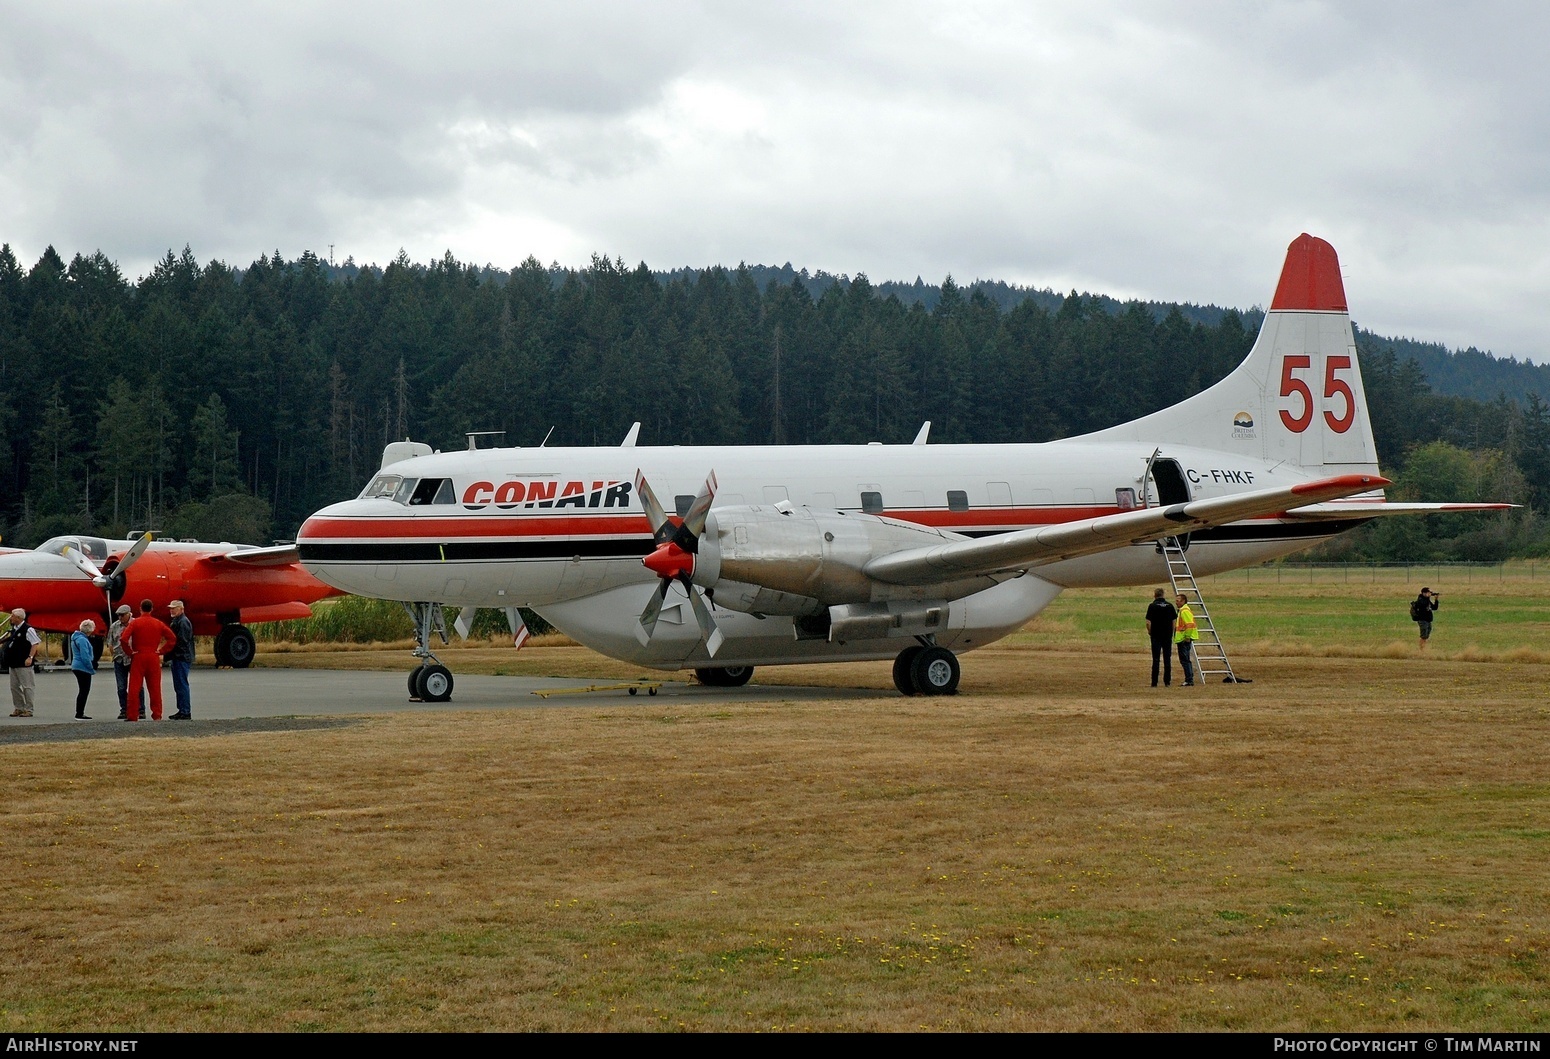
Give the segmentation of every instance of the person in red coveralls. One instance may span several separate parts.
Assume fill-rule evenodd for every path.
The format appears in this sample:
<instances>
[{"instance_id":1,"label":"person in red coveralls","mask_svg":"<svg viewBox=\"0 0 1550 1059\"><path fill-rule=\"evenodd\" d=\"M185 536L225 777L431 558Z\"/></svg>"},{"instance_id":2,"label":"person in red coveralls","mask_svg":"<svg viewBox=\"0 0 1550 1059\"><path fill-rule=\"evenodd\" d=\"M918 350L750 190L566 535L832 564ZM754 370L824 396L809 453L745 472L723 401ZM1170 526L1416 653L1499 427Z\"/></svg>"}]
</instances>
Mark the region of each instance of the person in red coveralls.
<instances>
[{"instance_id":1,"label":"person in red coveralls","mask_svg":"<svg viewBox=\"0 0 1550 1059\"><path fill-rule=\"evenodd\" d=\"M169 626L151 615L154 605L150 599L141 601L139 616L127 623L121 635L121 643L130 656L131 662L128 685L126 720L135 721L139 719L140 688L147 687L152 719L159 721L162 717L161 658L176 646L176 636Z\"/></svg>"}]
</instances>

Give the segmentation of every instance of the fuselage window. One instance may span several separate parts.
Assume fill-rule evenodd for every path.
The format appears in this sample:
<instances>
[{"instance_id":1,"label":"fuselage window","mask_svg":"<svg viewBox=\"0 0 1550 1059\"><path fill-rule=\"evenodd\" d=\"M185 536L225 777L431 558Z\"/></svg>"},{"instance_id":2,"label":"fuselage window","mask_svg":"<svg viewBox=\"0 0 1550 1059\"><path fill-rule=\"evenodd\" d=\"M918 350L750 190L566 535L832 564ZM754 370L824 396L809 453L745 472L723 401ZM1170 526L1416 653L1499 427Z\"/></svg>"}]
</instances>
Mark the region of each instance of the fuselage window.
<instances>
[{"instance_id":1,"label":"fuselage window","mask_svg":"<svg viewBox=\"0 0 1550 1059\"><path fill-rule=\"evenodd\" d=\"M675 508L677 515L681 518L686 517L696 496L688 494L679 494L675 496Z\"/></svg>"},{"instance_id":2,"label":"fuselage window","mask_svg":"<svg viewBox=\"0 0 1550 1059\"><path fill-rule=\"evenodd\" d=\"M963 490L948 490L946 494L949 511L967 511L969 508L969 504L967 492Z\"/></svg>"},{"instance_id":3,"label":"fuselage window","mask_svg":"<svg viewBox=\"0 0 1550 1059\"><path fill-rule=\"evenodd\" d=\"M375 477L362 493L360 498L389 498L393 497L402 479L399 475L380 475Z\"/></svg>"},{"instance_id":4,"label":"fuselage window","mask_svg":"<svg viewBox=\"0 0 1550 1059\"><path fill-rule=\"evenodd\" d=\"M432 504L451 504L455 502L453 487L450 479L425 478L419 481L408 501L409 506L418 506Z\"/></svg>"},{"instance_id":5,"label":"fuselage window","mask_svg":"<svg viewBox=\"0 0 1550 1059\"><path fill-rule=\"evenodd\" d=\"M1124 487L1115 489L1116 505L1121 511L1127 511L1135 509L1137 505L1136 494L1134 488Z\"/></svg>"},{"instance_id":6,"label":"fuselage window","mask_svg":"<svg viewBox=\"0 0 1550 1059\"><path fill-rule=\"evenodd\" d=\"M870 491L864 491L860 493L862 510L864 513L881 514L884 510L883 498L880 492Z\"/></svg>"}]
</instances>

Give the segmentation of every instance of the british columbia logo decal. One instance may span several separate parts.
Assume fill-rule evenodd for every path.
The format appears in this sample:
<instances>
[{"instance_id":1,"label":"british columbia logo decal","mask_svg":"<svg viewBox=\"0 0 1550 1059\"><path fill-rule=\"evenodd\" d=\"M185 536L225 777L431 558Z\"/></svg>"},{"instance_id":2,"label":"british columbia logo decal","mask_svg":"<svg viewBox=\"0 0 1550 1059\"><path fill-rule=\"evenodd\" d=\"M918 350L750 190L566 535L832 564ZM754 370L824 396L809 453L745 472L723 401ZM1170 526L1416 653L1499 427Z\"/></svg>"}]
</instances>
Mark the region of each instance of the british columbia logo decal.
<instances>
[{"instance_id":1,"label":"british columbia logo decal","mask_svg":"<svg viewBox=\"0 0 1550 1059\"><path fill-rule=\"evenodd\" d=\"M1256 438L1253 416L1246 411L1241 411L1233 417L1233 430L1232 435L1235 440L1248 440Z\"/></svg>"}]
</instances>

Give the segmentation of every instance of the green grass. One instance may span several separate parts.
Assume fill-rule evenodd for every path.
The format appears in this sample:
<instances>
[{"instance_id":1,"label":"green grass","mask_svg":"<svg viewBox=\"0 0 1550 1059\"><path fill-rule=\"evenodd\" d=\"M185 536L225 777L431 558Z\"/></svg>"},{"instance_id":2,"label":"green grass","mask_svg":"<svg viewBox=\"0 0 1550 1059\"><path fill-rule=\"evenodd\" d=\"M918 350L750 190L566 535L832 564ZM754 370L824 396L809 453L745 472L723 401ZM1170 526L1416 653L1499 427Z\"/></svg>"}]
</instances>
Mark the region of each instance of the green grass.
<instances>
[{"instance_id":1,"label":"green grass","mask_svg":"<svg viewBox=\"0 0 1550 1059\"><path fill-rule=\"evenodd\" d=\"M1536 569L1532 578L1526 566L1486 569L1414 568L1407 584L1403 569L1269 567L1201 579L1207 606L1229 650L1253 645L1264 650L1297 653L1383 653L1397 642L1412 646L1418 639L1416 626L1408 617L1409 604L1423 584L1442 593L1442 608L1437 612L1430 649L1454 658L1471 649L1495 654L1523 650L1550 655L1550 573ZM1065 646L1080 643L1118 649L1144 640L1143 615L1152 591L1139 589L1072 590L1062 594L1017 640Z\"/></svg>"}]
</instances>

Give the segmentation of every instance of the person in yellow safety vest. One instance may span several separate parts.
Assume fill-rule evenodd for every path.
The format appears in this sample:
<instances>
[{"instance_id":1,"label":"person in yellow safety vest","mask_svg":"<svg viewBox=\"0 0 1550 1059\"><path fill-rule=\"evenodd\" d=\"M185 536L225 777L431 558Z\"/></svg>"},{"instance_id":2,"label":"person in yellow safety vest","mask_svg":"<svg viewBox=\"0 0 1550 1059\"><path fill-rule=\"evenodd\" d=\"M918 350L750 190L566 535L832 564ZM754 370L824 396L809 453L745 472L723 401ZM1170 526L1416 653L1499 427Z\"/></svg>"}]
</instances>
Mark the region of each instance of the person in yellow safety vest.
<instances>
[{"instance_id":1,"label":"person in yellow safety vest","mask_svg":"<svg viewBox=\"0 0 1550 1059\"><path fill-rule=\"evenodd\" d=\"M1178 655L1184 674L1183 686L1189 687L1194 685L1194 659L1193 655L1194 643L1198 638L1198 631L1195 618L1184 594L1178 594L1175 601L1178 614L1174 639L1177 646Z\"/></svg>"}]
</instances>

